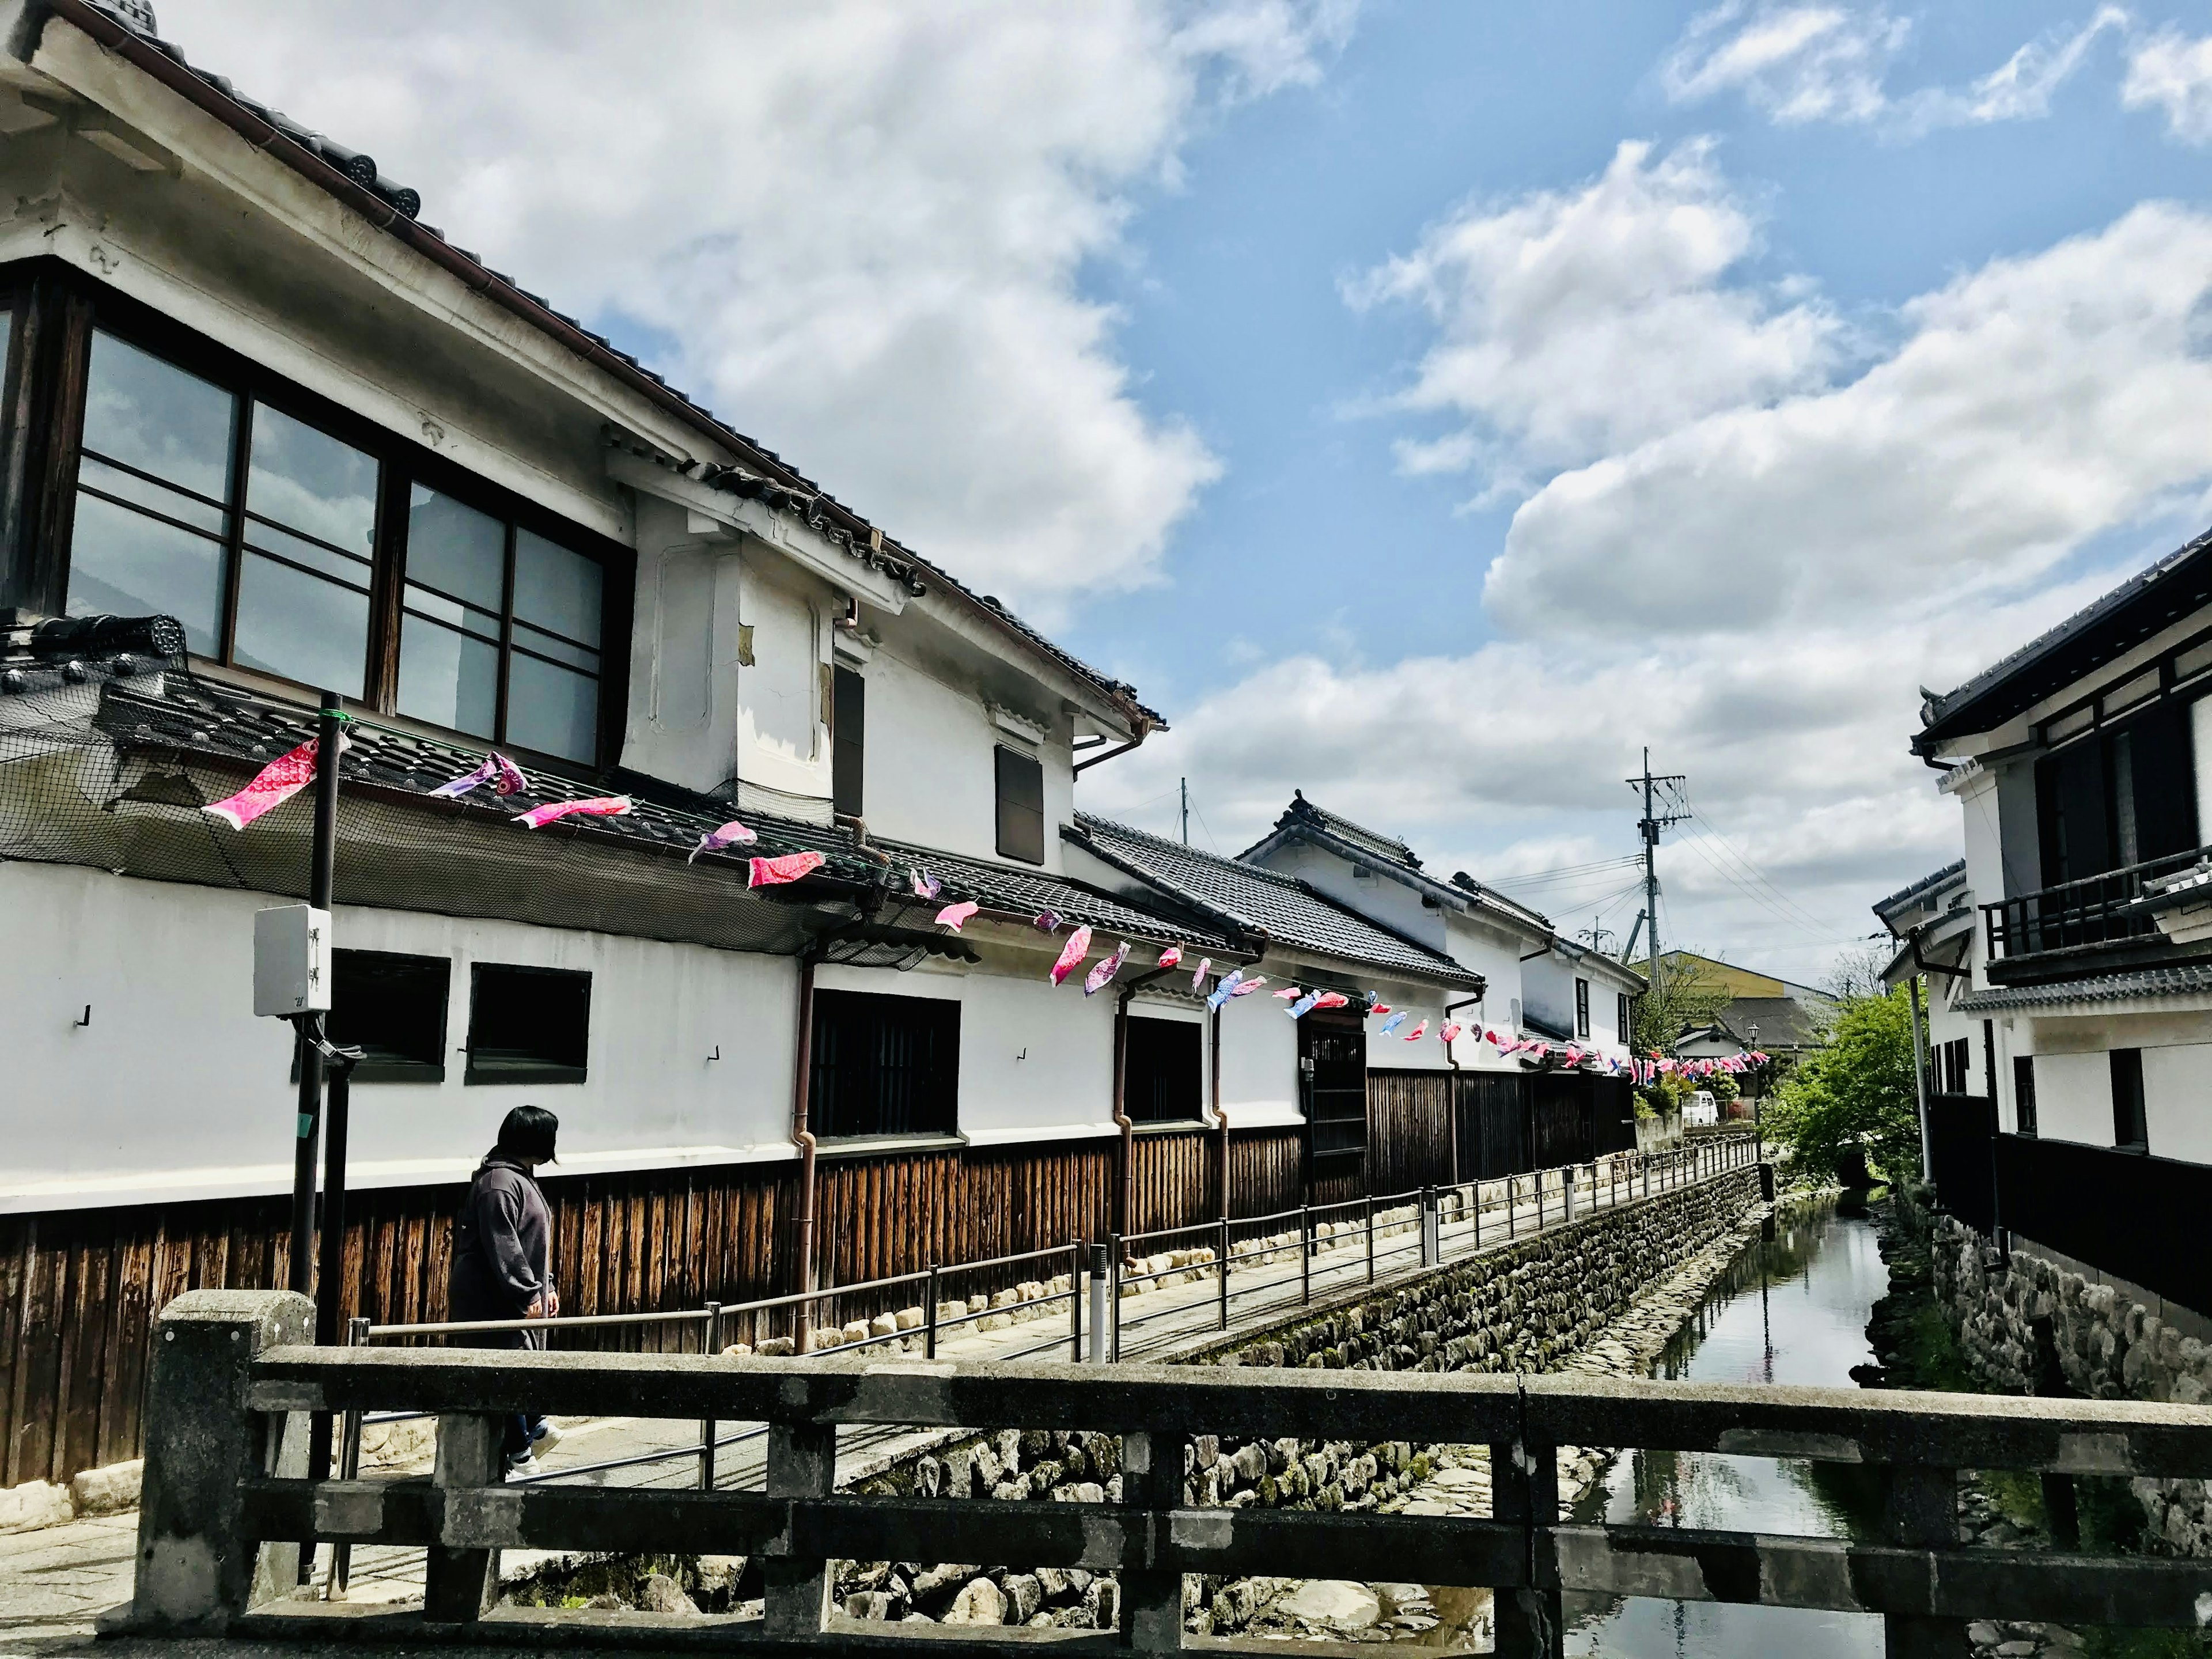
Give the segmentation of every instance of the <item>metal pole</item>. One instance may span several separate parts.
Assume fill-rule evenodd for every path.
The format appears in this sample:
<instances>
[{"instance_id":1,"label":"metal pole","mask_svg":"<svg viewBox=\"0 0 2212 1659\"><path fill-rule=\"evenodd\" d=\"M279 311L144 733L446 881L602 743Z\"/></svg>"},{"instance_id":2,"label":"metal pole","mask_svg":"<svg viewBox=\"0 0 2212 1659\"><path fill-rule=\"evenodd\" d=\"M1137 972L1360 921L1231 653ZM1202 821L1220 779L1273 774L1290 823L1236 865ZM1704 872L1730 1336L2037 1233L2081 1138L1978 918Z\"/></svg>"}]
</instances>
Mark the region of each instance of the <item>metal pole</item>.
<instances>
[{"instance_id":1,"label":"metal pole","mask_svg":"<svg viewBox=\"0 0 2212 1659\"><path fill-rule=\"evenodd\" d=\"M1509 1225L1509 1241L1517 1237L1517 1175L1510 1173L1507 1178L1507 1202Z\"/></svg>"},{"instance_id":2,"label":"metal pole","mask_svg":"<svg viewBox=\"0 0 2212 1659\"><path fill-rule=\"evenodd\" d=\"M1374 1213L1373 1198L1370 1193L1364 1200L1364 1218L1367 1283L1371 1285L1376 1278Z\"/></svg>"},{"instance_id":3,"label":"metal pole","mask_svg":"<svg viewBox=\"0 0 2212 1659\"><path fill-rule=\"evenodd\" d=\"M343 1413L339 1452L338 1479L350 1481L358 1478L362 1445L362 1413L356 1407ZM331 1572L326 1587L326 1599L343 1600L349 1583L350 1542L339 1542L333 1544ZM358 1316L349 1322L347 1346L364 1346L368 1340L372 1321Z\"/></svg>"},{"instance_id":4,"label":"metal pole","mask_svg":"<svg viewBox=\"0 0 2212 1659\"><path fill-rule=\"evenodd\" d=\"M1310 1206L1301 1206L1300 1216L1301 1279L1301 1305L1310 1303L1310 1272L1312 1249L1311 1220Z\"/></svg>"},{"instance_id":5,"label":"metal pole","mask_svg":"<svg viewBox=\"0 0 2212 1659\"><path fill-rule=\"evenodd\" d=\"M1230 1328L1230 1279L1231 1252L1231 1224L1225 1218L1218 1223L1218 1328L1224 1331Z\"/></svg>"},{"instance_id":6,"label":"metal pole","mask_svg":"<svg viewBox=\"0 0 2212 1659\"><path fill-rule=\"evenodd\" d=\"M925 1358L933 1359L936 1357L938 1336L938 1310L939 1300L939 1268L933 1261L928 1267L924 1326Z\"/></svg>"},{"instance_id":7,"label":"metal pole","mask_svg":"<svg viewBox=\"0 0 2212 1659\"><path fill-rule=\"evenodd\" d=\"M1109 1266L1110 1277L1109 1316L1111 1326L1109 1346L1111 1361L1117 1364L1121 1361L1121 1328L1120 1310L1123 1251L1121 1235L1115 1233L1109 1235Z\"/></svg>"},{"instance_id":8,"label":"metal pole","mask_svg":"<svg viewBox=\"0 0 2212 1659\"><path fill-rule=\"evenodd\" d=\"M1107 1246L1093 1246L1088 1286L1091 1306L1090 1360L1094 1365L1105 1364L1107 1357L1107 1336L1110 1316L1108 1300L1110 1271Z\"/></svg>"},{"instance_id":9,"label":"metal pole","mask_svg":"<svg viewBox=\"0 0 2212 1659\"><path fill-rule=\"evenodd\" d=\"M1084 1297L1083 1266L1083 1240L1071 1239L1069 1246L1069 1267L1070 1363L1080 1363L1082 1358L1082 1339L1080 1311ZM1045 1286L1048 1296L1051 1294L1048 1283Z\"/></svg>"},{"instance_id":10,"label":"metal pole","mask_svg":"<svg viewBox=\"0 0 2212 1659\"><path fill-rule=\"evenodd\" d=\"M1563 1223L1571 1221L1573 1218L1573 1202L1576 1166L1571 1164L1563 1170L1562 1178L1563 1197Z\"/></svg>"},{"instance_id":11,"label":"metal pole","mask_svg":"<svg viewBox=\"0 0 2212 1659\"><path fill-rule=\"evenodd\" d=\"M718 1419L710 1414L701 1420L702 1437L698 1468L698 1482L701 1491L713 1491L716 1483L715 1460ZM719 1355L721 1346L722 1310L720 1302L709 1300L707 1304L702 1340L705 1352L709 1356Z\"/></svg>"},{"instance_id":12,"label":"metal pole","mask_svg":"<svg viewBox=\"0 0 2212 1659\"><path fill-rule=\"evenodd\" d=\"M1479 1253L1481 1246L1482 1205L1481 1183L1479 1178L1473 1183L1471 1189L1473 1202L1474 1236L1473 1252Z\"/></svg>"},{"instance_id":13,"label":"metal pole","mask_svg":"<svg viewBox=\"0 0 2212 1659\"><path fill-rule=\"evenodd\" d=\"M325 1037L325 1018L319 1012L299 1017L300 1070L296 1122L295 1184L287 1287L304 1295L313 1290L313 1208L323 1079L322 1058L318 1044ZM339 700L335 693L323 692L318 728L309 903L327 912L331 906L338 773Z\"/></svg>"},{"instance_id":14,"label":"metal pole","mask_svg":"<svg viewBox=\"0 0 2212 1659\"><path fill-rule=\"evenodd\" d=\"M346 1233L346 1166L349 1110L349 1079L356 1057L355 1051L338 1049L330 1067L322 1212L319 1227L315 1340L318 1346L335 1346L340 1337L340 1299L343 1288L343 1254ZM313 1478L324 1478L330 1468L333 1422L330 1413L319 1411L311 1418L308 1454L309 1468Z\"/></svg>"}]
</instances>

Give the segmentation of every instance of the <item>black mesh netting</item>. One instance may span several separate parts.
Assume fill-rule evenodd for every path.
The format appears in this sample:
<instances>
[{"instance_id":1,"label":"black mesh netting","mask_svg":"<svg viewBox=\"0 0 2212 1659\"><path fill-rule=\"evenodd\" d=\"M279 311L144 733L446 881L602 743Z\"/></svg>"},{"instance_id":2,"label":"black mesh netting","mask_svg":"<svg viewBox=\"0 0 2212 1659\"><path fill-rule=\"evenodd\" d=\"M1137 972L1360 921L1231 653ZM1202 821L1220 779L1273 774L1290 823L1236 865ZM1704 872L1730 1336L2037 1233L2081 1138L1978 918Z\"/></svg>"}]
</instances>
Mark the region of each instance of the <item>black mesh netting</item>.
<instances>
[{"instance_id":1,"label":"black mesh netting","mask_svg":"<svg viewBox=\"0 0 2212 1659\"><path fill-rule=\"evenodd\" d=\"M850 831L746 812L758 844L690 857L705 833L732 816L730 803L625 773L586 783L526 769L526 787L502 799L485 786L461 799L431 798L426 792L478 766L482 753L355 716L342 757L334 886L338 902L519 921L759 952L795 955L812 941L822 959L875 967L908 968L929 952L971 957L962 940L932 926L940 904L970 896L999 915L1051 909L1139 938L1209 939L1209 933L1040 872L1012 872L917 848L866 847ZM315 736L315 714L195 676L182 661L112 651L69 657L17 653L0 672L0 858L97 867L120 875L305 897L310 864L313 789L303 789L240 831L201 808L237 792L261 767ZM629 793L635 810L623 817L566 819L530 830L514 820L533 805L611 793ZM750 890L747 859L811 849L825 854L824 866L799 884ZM918 867L942 881L943 896L925 901L911 892Z\"/></svg>"}]
</instances>

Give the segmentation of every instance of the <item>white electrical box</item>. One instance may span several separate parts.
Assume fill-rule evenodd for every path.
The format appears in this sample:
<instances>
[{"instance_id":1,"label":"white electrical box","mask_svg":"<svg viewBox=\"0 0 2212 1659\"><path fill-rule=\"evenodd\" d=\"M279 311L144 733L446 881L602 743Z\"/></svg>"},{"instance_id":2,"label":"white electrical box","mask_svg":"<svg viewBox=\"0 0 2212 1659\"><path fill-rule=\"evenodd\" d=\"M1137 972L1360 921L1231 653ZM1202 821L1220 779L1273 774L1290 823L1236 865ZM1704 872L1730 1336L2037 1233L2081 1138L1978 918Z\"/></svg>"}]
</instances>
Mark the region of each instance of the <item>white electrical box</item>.
<instances>
[{"instance_id":1,"label":"white electrical box","mask_svg":"<svg viewBox=\"0 0 2212 1659\"><path fill-rule=\"evenodd\" d=\"M254 931L254 1011L257 1017L288 1017L331 1009L331 913L303 904L264 909L256 912Z\"/></svg>"}]
</instances>

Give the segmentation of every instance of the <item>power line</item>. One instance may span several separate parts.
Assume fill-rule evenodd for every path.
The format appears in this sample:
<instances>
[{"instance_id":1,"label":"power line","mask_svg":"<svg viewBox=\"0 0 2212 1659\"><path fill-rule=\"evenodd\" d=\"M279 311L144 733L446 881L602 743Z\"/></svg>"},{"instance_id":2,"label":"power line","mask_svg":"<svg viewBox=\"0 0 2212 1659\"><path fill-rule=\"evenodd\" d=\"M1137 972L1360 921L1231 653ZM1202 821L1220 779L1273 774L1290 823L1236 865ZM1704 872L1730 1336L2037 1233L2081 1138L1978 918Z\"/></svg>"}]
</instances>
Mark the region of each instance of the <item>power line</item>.
<instances>
[{"instance_id":1,"label":"power line","mask_svg":"<svg viewBox=\"0 0 2212 1659\"><path fill-rule=\"evenodd\" d=\"M1686 791L1684 798L1704 834L1710 835L1725 854L1757 885L1764 889L1802 922L1818 932L1826 933L1833 924L1817 916L1773 882L1732 842L1704 807L1687 802Z\"/></svg>"},{"instance_id":2,"label":"power line","mask_svg":"<svg viewBox=\"0 0 2212 1659\"><path fill-rule=\"evenodd\" d=\"M1693 852L1727 884L1781 922L1799 932L1823 933L1827 925L1808 921L1802 913L1793 914L1723 865L1707 848L1705 836L1692 835L1684 836L1683 844Z\"/></svg>"}]
</instances>

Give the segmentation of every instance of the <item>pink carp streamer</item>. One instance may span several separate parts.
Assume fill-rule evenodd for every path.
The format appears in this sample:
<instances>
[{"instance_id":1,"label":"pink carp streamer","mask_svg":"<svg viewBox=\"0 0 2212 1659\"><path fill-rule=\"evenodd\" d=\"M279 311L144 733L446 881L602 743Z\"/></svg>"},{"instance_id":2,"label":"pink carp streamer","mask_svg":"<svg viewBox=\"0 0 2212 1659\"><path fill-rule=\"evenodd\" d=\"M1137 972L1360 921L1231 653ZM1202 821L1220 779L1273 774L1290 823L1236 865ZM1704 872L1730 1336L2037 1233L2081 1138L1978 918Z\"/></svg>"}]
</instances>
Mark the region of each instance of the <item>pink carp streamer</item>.
<instances>
[{"instance_id":1,"label":"pink carp streamer","mask_svg":"<svg viewBox=\"0 0 2212 1659\"><path fill-rule=\"evenodd\" d=\"M627 795L552 803L519 815L514 821L533 830L571 816L606 817L627 815L634 810L632 802Z\"/></svg>"},{"instance_id":2,"label":"pink carp streamer","mask_svg":"<svg viewBox=\"0 0 2212 1659\"><path fill-rule=\"evenodd\" d=\"M757 834L738 821L731 821L704 835L687 859L687 863L694 862L702 852L720 851L733 844L751 845L757 842Z\"/></svg>"},{"instance_id":3,"label":"pink carp streamer","mask_svg":"<svg viewBox=\"0 0 2212 1659\"><path fill-rule=\"evenodd\" d=\"M264 766L242 790L222 800L205 805L200 810L228 822L234 829L240 830L314 780L318 741L312 738Z\"/></svg>"},{"instance_id":4,"label":"pink carp streamer","mask_svg":"<svg viewBox=\"0 0 2212 1659\"><path fill-rule=\"evenodd\" d=\"M934 919L937 924L945 927L956 933L961 932L966 921L974 916L980 909L980 905L972 900L948 905L939 911Z\"/></svg>"},{"instance_id":5,"label":"pink carp streamer","mask_svg":"<svg viewBox=\"0 0 2212 1659\"><path fill-rule=\"evenodd\" d=\"M1180 945L1170 945L1162 951L1157 965L1164 969L1174 967L1182 960L1183 953Z\"/></svg>"},{"instance_id":6,"label":"pink carp streamer","mask_svg":"<svg viewBox=\"0 0 2212 1659\"><path fill-rule=\"evenodd\" d=\"M1204 989L1204 981L1212 969L1211 957L1203 957L1200 962L1193 975L1191 989L1194 995Z\"/></svg>"},{"instance_id":7,"label":"pink carp streamer","mask_svg":"<svg viewBox=\"0 0 2212 1659\"><path fill-rule=\"evenodd\" d=\"M495 794L504 798L526 787L526 778L514 763L494 750L480 766L473 771L428 791L433 797L459 797L488 782L492 784Z\"/></svg>"},{"instance_id":8,"label":"pink carp streamer","mask_svg":"<svg viewBox=\"0 0 2212 1659\"><path fill-rule=\"evenodd\" d=\"M1085 979L1084 988L1086 996L1095 994L1112 981L1127 957L1131 946L1127 940L1121 942L1115 952L1095 965Z\"/></svg>"},{"instance_id":9,"label":"pink carp streamer","mask_svg":"<svg viewBox=\"0 0 2212 1659\"><path fill-rule=\"evenodd\" d=\"M941 893L942 882L924 869L916 869L911 872L912 892L916 896L930 899L937 898Z\"/></svg>"},{"instance_id":10,"label":"pink carp streamer","mask_svg":"<svg viewBox=\"0 0 2212 1659\"><path fill-rule=\"evenodd\" d=\"M1231 992L1231 997L1240 998L1254 993L1267 982L1265 975L1255 975L1250 978L1243 980L1234 987Z\"/></svg>"},{"instance_id":11,"label":"pink carp streamer","mask_svg":"<svg viewBox=\"0 0 2212 1659\"><path fill-rule=\"evenodd\" d=\"M1080 963L1087 954L1092 939L1092 930L1088 925L1079 927L1068 939L1049 975L1051 983L1057 986L1062 983L1075 967Z\"/></svg>"},{"instance_id":12,"label":"pink carp streamer","mask_svg":"<svg viewBox=\"0 0 2212 1659\"><path fill-rule=\"evenodd\" d=\"M819 851L806 850L772 858L755 857L749 861L749 887L755 888L793 883L801 879L827 862L826 855Z\"/></svg>"},{"instance_id":13,"label":"pink carp streamer","mask_svg":"<svg viewBox=\"0 0 2212 1659\"><path fill-rule=\"evenodd\" d=\"M1424 1018L1406 1034L1404 1040L1407 1042L1416 1042L1421 1040L1427 1033L1427 1022Z\"/></svg>"}]
</instances>

